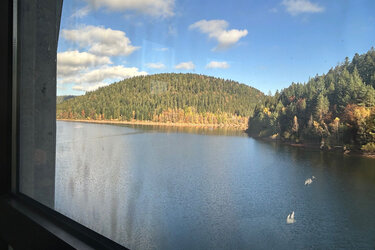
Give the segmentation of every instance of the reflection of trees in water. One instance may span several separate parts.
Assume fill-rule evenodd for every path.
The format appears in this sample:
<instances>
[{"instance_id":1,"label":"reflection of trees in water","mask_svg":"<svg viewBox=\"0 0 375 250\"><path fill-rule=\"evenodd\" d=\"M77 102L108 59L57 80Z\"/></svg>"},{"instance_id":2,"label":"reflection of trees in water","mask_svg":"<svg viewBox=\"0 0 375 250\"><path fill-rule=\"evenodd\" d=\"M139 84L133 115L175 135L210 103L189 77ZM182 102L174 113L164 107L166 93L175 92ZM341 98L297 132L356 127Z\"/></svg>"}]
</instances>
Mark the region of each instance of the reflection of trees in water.
<instances>
[{"instance_id":1,"label":"reflection of trees in water","mask_svg":"<svg viewBox=\"0 0 375 250\"><path fill-rule=\"evenodd\" d=\"M188 133L192 134L211 135L235 136L247 136L245 132L244 131L227 128L221 128L199 127L192 127L174 126L142 125L125 125L126 127L130 127L136 129L142 130L144 131L158 133L156 132L171 133Z\"/></svg>"}]
</instances>

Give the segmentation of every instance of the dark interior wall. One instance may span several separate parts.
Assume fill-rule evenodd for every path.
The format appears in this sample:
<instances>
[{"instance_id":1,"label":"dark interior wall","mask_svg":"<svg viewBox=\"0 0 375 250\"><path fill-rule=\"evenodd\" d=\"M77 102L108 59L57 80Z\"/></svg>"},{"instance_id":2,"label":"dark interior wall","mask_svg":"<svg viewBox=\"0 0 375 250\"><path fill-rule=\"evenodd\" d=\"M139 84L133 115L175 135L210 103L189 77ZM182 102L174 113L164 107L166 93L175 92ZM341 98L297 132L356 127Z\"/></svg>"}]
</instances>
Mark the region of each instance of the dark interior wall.
<instances>
[{"instance_id":1,"label":"dark interior wall","mask_svg":"<svg viewBox=\"0 0 375 250\"><path fill-rule=\"evenodd\" d=\"M10 168L11 162L11 100L12 93L11 90L12 87L11 82L11 46L12 42L11 31L12 6L10 0L0 1L0 28L1 32L0 41L0 49L1 53L0 60L0 195L10 191L11 183L10 184L11 176Z\"/></svg>"},{"instance_id":2,"label":"dark interior wall","mask_svg":"<svg viewBox=\"0 0 375 250\"><path fill-rule=\"evenodd\" d=\"M22 127L20 139L21 143L21 178L21 191L49 206L53 207L54 186L55 142L56 78L56 59L57 45L62 7L62 0L53 1L35 0L19 0L19 4L18 69L18 82L21 100L20 111L20 123ZM10 192L11 187L12 112L12 26L13 0L1 0L0 5L0 50L1 54L0 59L0 195ZM45 181L34 179L42 176ZM37 195L36 188L40 191Z\"/></svg>"},{"instance_id":3,"label":"dark interior wall","mask_svg":"<svg viewBox=\"0 0 375 250\"><path fill-rule=\"evenodd\" d=\"M11 197L11 188L12 130L12 33L13 5L12 0L1 0L0 3L0 64L0 249L8 249L8 245L16 249L72 249L69 245L61 240L20 212L12 206ZM54 12L50 14L56 24L55 20L59 22L60 16L56 16ZM54 10L61 13L61 3L59 8ZM47 1L56 4L56 1ZM56 40L56 32L54 37Z\"/></svg>"}]
</instances>

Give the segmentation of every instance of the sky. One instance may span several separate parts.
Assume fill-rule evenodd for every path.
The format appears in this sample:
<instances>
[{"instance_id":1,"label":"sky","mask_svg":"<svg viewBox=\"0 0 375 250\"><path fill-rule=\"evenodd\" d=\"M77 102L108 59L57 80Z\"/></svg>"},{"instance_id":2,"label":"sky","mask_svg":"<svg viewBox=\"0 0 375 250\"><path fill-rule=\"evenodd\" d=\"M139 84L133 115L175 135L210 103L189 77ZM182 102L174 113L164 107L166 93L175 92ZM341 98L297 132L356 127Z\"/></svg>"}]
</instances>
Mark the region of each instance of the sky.
<instances>
[{"instance_id":1,"label":"sky","mask_svg":"<svg viewBox=\"0 0 375 250\"><path fill-rule=\"evenodd\" d=\"M256 88L266 93L286 88L293 82L305 82L316 75L325 73L331 68L344 61L346 57L352 58L355 53L366 53L375 43L375 0L221 0L64 0L57 55L57 95L80 95L123 79L136 76L169 72L196 73L234 80Z\"/></svg>"}]
</instances>

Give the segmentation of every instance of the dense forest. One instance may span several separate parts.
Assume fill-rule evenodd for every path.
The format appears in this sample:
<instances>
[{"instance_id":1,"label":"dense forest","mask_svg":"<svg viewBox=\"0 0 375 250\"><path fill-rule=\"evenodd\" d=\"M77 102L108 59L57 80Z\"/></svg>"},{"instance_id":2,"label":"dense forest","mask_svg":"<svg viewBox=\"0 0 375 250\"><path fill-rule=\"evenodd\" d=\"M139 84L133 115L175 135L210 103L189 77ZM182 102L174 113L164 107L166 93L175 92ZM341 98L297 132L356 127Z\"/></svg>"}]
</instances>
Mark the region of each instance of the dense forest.
<instances>
[{"instance_id":1,"label":"dense forest","mask_svg":"<svg viewBox=\"0 0 375 250\"><path fill-rule=\"evenodd\" d=\"M253 115L249 118L248 133L256 137L268 137L296 143L317 143L322 148L342 148L346 151L352 149L360 149L366 152L375 153L375 50L373 48L365 54L361 55L356 54L351 61L347 57L344 62L333 68L326 74L313 77L306 83L293 83L287 88L270 96L266 96L263 103L257 106Z\"/></svg>"},{"instance_id":2,"label":"dense forest","mask_svg":"<svg viewBox=\"0 0 375 250\"><path fill-rule=\"evenodd\" d=\"M64 119L116 120L123 121L150 121L168 123L220 124L225 125L243 125L247 127L248 118L252 115L256 106L263 102L264 94L258 90L238 82L196 74L184 74L166 73L147 76L139 76L124 80L74 98L66 100L57 105L57 119Z\"/></svg>"}]
</instances>

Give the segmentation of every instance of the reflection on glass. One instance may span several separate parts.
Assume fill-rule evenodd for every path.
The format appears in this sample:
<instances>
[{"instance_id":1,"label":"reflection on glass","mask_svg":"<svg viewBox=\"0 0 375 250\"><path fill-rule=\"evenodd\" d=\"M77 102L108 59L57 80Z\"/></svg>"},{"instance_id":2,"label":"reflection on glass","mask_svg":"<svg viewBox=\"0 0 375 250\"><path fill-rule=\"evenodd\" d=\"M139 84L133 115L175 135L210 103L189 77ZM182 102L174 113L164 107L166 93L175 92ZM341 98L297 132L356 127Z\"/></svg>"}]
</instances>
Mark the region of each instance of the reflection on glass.
<instances>
[{"instance_id":1,"label":"reflection on glass","mask_svg":"<svg viewBox=\"0 0 375 250\"><path fill-rule=\"evenodd\" d=\"M375 240L375 107L375 53L374 47L375 2L302 0L248 1L201 1L169 0L147 1L74 0L65 2L63 12L57 57L57 102L56 165L54 205L57 211L131 249L302 249L373 248ZM39 149L35 154L36 162L42 164L48 155Z\"/></svg>"},{"instance_id":2,"label":"reflection on glass","mask_svg":"<svg viewBox=\"0 0 375 250\"><path fill-rule=\"evenodd\" d=\"M56 55L59 30L59 24L62 8L62 1L34 1L21 0L13 2L18 14L14 17L17 22L15 22L13 43L16 50L14 57L16 74L15 88L19 92L14 95L18 104L17 111L17 118L19 125L17 129L18 136L17 140L19 144L17 148L18 156L17 160L19 181L18 186L20 192L47 206L53 208L55 195L55 152L56 130L56 103L55 99L56 91Z\"/></svg>"},{"instance_id":3,"label":"reflection on glass","mask_svg":"<svg viewBox=\"0 0 375 250\"><path fill-rule=\"evenodd\" d=\"M132 249L229 248L268 248L276 245L285 248L304 248L308 243L310 247L331 246L346 246L351 243L359 247L370 247L375 234L374 230L375 180L374 160L267 143L240 136L229 136L217 133L209 136L191 131L187 133L182 131L166 132L150 128L66 122L57 121L56 210ZM291 227L284 222L290 210L295 210L296 223ZM310 186L304 186L304 180L313 175L317 178Z\"/></svg>"}]
</instances>

